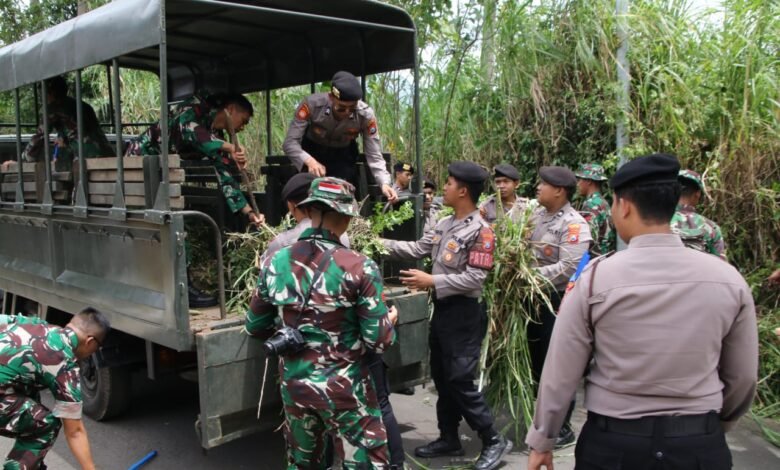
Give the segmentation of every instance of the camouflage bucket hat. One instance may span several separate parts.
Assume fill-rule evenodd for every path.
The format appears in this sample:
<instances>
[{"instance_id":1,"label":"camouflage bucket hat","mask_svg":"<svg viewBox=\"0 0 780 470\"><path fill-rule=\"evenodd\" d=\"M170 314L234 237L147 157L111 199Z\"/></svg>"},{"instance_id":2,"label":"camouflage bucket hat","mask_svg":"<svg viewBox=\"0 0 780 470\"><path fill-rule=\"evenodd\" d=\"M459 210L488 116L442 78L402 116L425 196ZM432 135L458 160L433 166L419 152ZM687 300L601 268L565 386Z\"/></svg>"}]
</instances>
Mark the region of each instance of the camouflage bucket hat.
<instances>
[{"instance_id":1,"label":"camouflage bucket hat","mask_svg":"<svg viewBox=\"0 0 780 470\"><path fill-rule=\"evenodd\" d=\"M703 181L700 174L694 171L688 169L684 169L679 171L678 175L678 179L686 179L694 182L700 189L700 190L704 191Z\"/></svg>"},{"instance_id":2,"label":"camouflage bucket hat","mask_svg":"<svg viewBox=\"0 0 780 470\"><path fill-rule=\"evenodd\" d=\"M591 180L598 181L605 181L607 180L603 166L599 164L593 163L588 164L582 164L579 168L575 174L578 178Z\"/></svg>"},{"instance_id":3,"label":"camouflage bucket hat","mask_svg":"<svg viewBox=\"0 0 780 470\"><path fill-rule=\"evenodd\" d=\"M359 216L359 210L358 205L354 197L354 187L349 183L341 179L332 177L322 177L313 180L309 189L309 194L307 198L299 203L297 207L303 207L314 202L319 202L342 214L354 217Z\"/></svg>"}]
</instances>

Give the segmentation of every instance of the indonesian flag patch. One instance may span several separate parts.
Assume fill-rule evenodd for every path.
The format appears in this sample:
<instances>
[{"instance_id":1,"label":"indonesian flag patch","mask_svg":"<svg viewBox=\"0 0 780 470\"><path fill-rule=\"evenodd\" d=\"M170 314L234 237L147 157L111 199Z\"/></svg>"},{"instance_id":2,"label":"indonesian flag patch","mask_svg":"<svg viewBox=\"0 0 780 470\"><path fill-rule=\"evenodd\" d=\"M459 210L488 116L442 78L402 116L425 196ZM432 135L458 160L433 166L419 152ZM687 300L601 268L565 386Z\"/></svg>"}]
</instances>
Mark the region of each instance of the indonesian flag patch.
<instances>
[{"instance_id":1,"label":"indonesian flag patch","mask_svg":"<svg viewBox=\"0 0 780 470\"><path fill-rule=\"evenodd\" d=\"M580 230L580 224L569 224L568 227L568 232L567 239L569 243L573 244L579 242Z\"/></svg>"},{"instance_id":2,"label":"indonesian flag patch","mask_svg":"<svg viewBox=\"0 0 780 470\"><path fill-rule=\"evenodd\" d=\"M378 132L378 128L376 119L373 119L369 121L367 129L368 129L369 133L369 134L374 135Z\"/></svg>"},{"instance_id":3,"label":"indonesian flag patch","mask_svg":"<svg viewBox=\"0 0 780 470\"><path fill-rule=\"evenodd\" d=\"M296 112L295 116L297 120L301 121L305 121L309 119L310 115L310 111L308 105L304 102L302 103L301 103Z\"/></svg>"},{"instance_id":4,"label":"indonesian flag patch","mask_svg":"<svg viewBox=\"0 0 780 470\"><path fill-rule=\"evenodd\" d=\"M342 192L342 188L340 185L332 183L324 182L320 182L318 188L321 191L333 193L337 194L341 194Z\"/></svg>"}]
</instances>

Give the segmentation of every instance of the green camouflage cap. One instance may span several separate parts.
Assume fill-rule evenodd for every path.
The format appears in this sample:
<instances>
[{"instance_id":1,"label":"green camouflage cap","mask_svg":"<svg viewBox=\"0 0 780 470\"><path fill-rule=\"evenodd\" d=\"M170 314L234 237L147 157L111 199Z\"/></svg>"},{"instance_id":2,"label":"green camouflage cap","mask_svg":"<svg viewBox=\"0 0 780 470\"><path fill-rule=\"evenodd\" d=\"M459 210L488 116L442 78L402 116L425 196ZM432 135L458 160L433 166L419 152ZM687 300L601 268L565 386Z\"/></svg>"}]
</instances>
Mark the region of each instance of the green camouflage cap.
<instances>
[{"instance_id":1,"label":"green camouflage cap","mask_svg":"<svg viewBox=\"0 0 780 470\"><path fill-rule=\"evenodd\" d=\"M686 179L694 182L698 186L700 190L704 191L703 181L700 174L694 171L687 169L681 169L678 174L678 179Z\"/></svg>"},{"instance_id":2,"label":"green camouflage cap","mask_svg":"<svg viewBox=\"0 0 780 470\"><path fill-rule=\"evenodd\" d=\"M603 166L599 164L595 163L591 163L587 164L582 164L579 168L575 174L578 178L591 180L598 181L605 181L607 180Z\"/></svg>"},{"instance_id":3,"label":"green camouflage cap","mask_svg":"<svg viewBox=\"0 0 780 470\"><path fill-rule=\"evenodd\" d=\"M323 177L313 180L309 189L309 193L308 197L296 206L301 208L313 202L319 202L342 214L354 217L359 216L359 210L358 205L354 197L354 186L351 184L341 179L333 177Z\"/></svg>"}]
</instances>

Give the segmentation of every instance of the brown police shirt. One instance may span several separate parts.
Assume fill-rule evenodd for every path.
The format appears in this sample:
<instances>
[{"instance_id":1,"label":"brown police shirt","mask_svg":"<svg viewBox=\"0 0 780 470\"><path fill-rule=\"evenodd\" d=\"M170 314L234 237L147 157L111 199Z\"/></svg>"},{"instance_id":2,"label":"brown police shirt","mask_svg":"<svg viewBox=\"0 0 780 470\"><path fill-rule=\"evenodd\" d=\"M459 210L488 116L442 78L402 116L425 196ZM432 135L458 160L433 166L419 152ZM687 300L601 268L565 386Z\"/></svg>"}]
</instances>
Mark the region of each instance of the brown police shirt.
<instances>
[{"instance_id":1,"label":"brown police shirt","mask_svg":"<svg viewBox=\"0 0 780 470\"><path fill-rule=\"evenodd\" d=\"M757 383L758 351L755 306L749 287L736 269L716 257L685 248L676 234L653 234L634 237L626 250L588 266L572 290L564 297L557 319L540 384L533 425L525 442L540 452L552 449L572 397L592 355L593 360L585 382L585 406L589 411L619 419L633 419L647 416L703 414L715 410L727 430L750 408ZM590 296L591 277L595 278Z\"/></svg>"}]
</instances>

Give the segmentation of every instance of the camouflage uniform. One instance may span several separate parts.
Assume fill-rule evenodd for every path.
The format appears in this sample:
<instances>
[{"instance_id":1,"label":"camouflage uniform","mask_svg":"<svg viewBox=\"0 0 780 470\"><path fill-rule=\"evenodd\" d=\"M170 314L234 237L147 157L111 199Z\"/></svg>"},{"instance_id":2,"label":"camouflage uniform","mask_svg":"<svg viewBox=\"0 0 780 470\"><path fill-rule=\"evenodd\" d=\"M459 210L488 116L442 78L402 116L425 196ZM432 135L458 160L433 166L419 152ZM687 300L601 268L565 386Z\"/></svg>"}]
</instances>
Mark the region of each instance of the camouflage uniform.
<instances>
[{"instance_id":1,"label":"camouflage uniform","mask_svg":"<svg viewBox=\"0 0 780 470\"><path fill-rule=\"evenodd\" d=\"M223 130L212 130L212 124L219 110L211 105L207 94L202 92L176 105L172 111L168 123L170 152L188 158L195 154L198 158L205 157L212 161L219 177L219 183L230 211L237 214L248 203L241 190L239 183L233 176L238 170L229 153L220 150L226 141ZM161 136L159 124L155 124L131 143L127 153L131 155L160 155Z\"/></svg>"},{"instance_id":2,"label":"camouflage uniform","mask_svg":"<svg viewBox=\"0 0 780 470\"><path fill-rule=\"evenodd\" d=\"M82 403L79 368L74 354L78 341L74 332L68 328L60 328L35 319L2 315L0 319L0 435L17 439L4 465L4 469L37 469L54 443L61 426L61 418L72 419L81 419ZM55 400L54 410L49 410L40 403L39 391L45 388L51 391Z\"/></svg>"},{"instance_id":3,"label":"camouflage uniform","mask_svg":"<svg viewBox=\"0 0 780 470\"><path fill-rule=\"evenodd\" d=\"M678 205L677 210L672 218L670 223L672 231L680 236L685 246L700 251L712 254L721 258L727 261L725 243L723 239L720 227L712 221L697 213L694 207L687 205Z\"/></svg>"},{"instance_id":4,"label":"camouflage uniform","mask_svg":"<svg viewBox=\"0 0 780 470\"><path fill-rule=\"evenodd\" d=\"M600 255L613 250L610 246L614 237L607 237L610 231L611 221L611 213L610 206L600 192L595 192L582 202L579 211L583 218L588 222L593 240L593 244L590 250L593 255Z\"/></svg>"},{"instance_id":5,"label":"camouflage uniform","mask_svg":"<svg viewBox=\"0 0 780 470\"><path fill-rule=\"evenodd\" d=\"M726 260L726 248L720 228L716 223L697 213L694 206L679 204L670 224L672 231L680 236L685 246L700 251L712 254ZM681 169L677 175L682 184L684 180L695 183L700 191L704 192L704 185L700 174L689 169Z\"/></svg>"},{"instance_id":6,"label":"camouflage uniform","mask_svg":"<svg viewBox=\"0 0 780 470\"><path fill-rule=\"evenodd\" d=\"M47 107L50 130L56 131L58 140L62 140L63 146L57 148L56 168L64 170L69 169L72 162L78 155L77 106L75 98L67 96ZM94 110L89 104L82 102L83 124L83 149L85 158L115 155L115 151L109 143L100 127ZM44 141L45 132L42 125L32 137L23 152L23 159L29 162L43 161ZM51 147L50 151L53 159L55 149Z\"/></svg>"},{"instance_id":7,"label":"camouflage uniform","mask_svg":"<svg viewBox=\"0 0 780 470\"><path fill-rule=\"evenodd\" d=\"M579 209L580 213L589 224L592 241L590 252L594 257L616 250L616 233L612 227L610 206L599 190L586 198L582 203ZM581 165L575 173L576 178L601 182L606 181L604 169L600 164L591 163Z\"/></svg>"},{"instance_id":8,"label":"camouflage uniform","mask_svg":"<svg viewBox=\"0 0 780 470\"><path fill-rule=\"evenodd\" d=\"M322 276L315 286L311 286L313 274L328 249L341 246L336 236L325 229L309 228L303 232L298 242L262 257L258 284L246 316L246 329L249 334L257 335L274 328L278 317L284 325L296 327L306 340L306 348L301 352L280 358L281 393L286 417L285 429L288 451L288 469L324 468L325 433L335 432L335 446L347 469L384 468L388 463L387 441L375 390L364 357L368 351L380 353L392 344L396 335L387 315L387 308L382 299L382 278L376 263L357 252L342 247L332 252L331 258L322 269ZM341 181L330 178L320 178L312 182L313 186L323 181Z\"/></svg>"}]
</instances>

